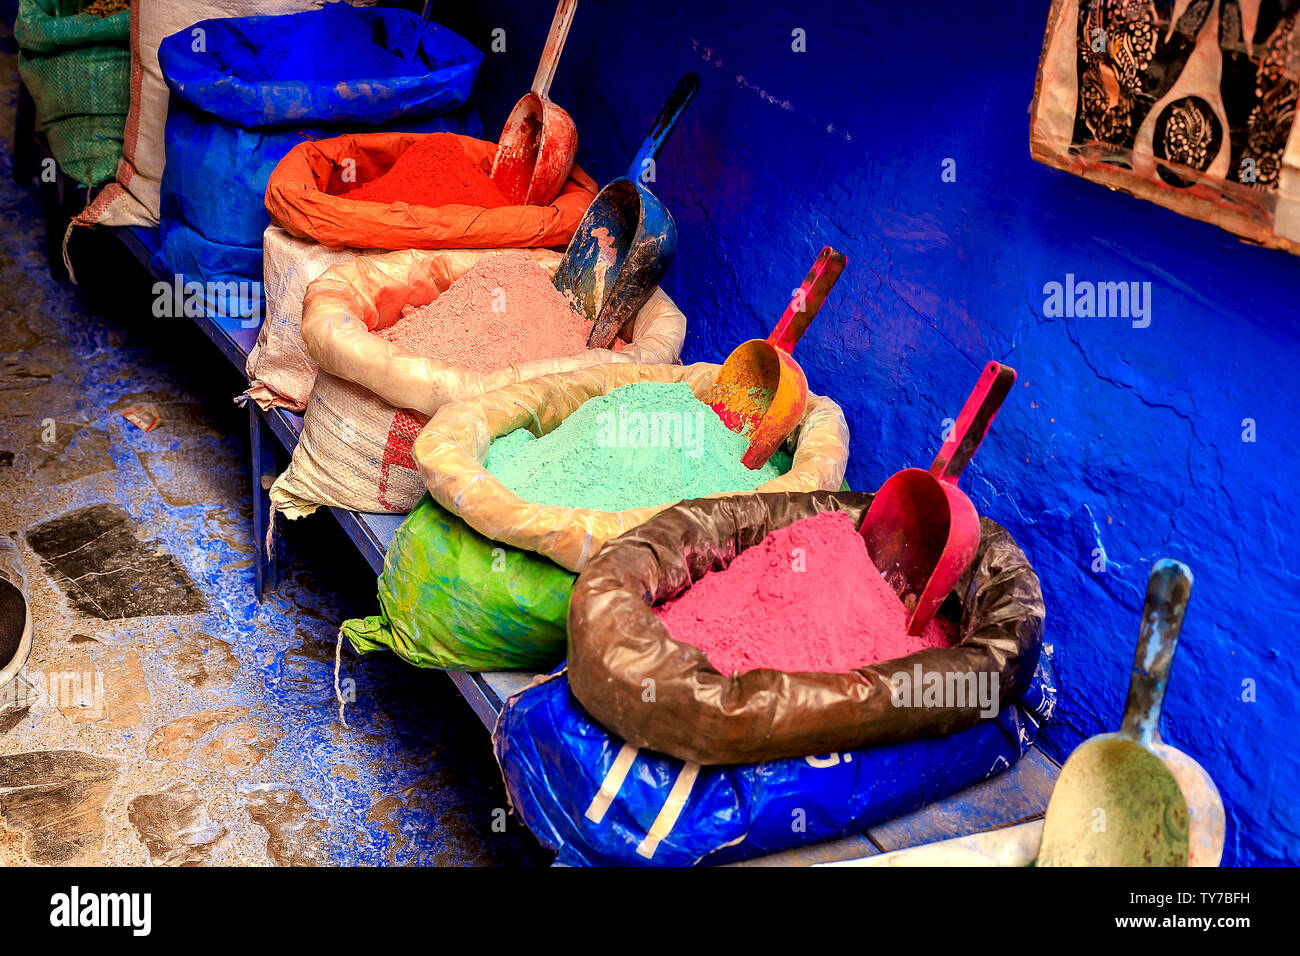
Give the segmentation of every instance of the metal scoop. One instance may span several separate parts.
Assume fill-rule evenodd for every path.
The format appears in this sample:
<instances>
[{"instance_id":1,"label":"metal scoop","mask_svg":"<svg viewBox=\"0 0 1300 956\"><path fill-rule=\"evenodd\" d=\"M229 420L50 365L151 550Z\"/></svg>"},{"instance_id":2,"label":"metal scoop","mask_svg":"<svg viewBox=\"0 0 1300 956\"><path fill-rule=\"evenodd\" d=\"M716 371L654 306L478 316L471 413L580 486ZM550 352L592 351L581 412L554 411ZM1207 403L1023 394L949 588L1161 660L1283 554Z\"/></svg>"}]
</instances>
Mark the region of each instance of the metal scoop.
<instances>
[{"instance_id":1,"label":"metal scoop","mask_svg":"<svg viewBox=\"0 0 1300 956\"><path fill-rule=\"evenodd\" d=\"M575 123L567 112L549 99L549 91L577 6L577 0L561 0L558 4L530 92L517 102L505 122L490 174L496 186L510 203L516 205L547 205L558 195L570 173L577 151L577 131Z\"/></svg>"},{"instance_id":2,"label":"metal scoop","mask_svg":"<svg viewBox=\"0 0 1300 956\"><path fill-rule=\"evenodd\" d=\"M1150 575L1122 727L1118 732L1094 736L1075 749L1061 770L1042 820L848 862L841 865L882 866L1216 866L1221 858L1225 832L1224 806L1212 779L1193 759L1159 740L1159 723L1162 704L1193 579L1190 570L1180 562L1163 558L1155 564Z\"/></svg>"},{"instance_id":3,"label":"metal scoop","mask_svg":"<svg viewBox=\"0 0 1300 956\"><path fill-rule=\"evenodd\" d=\"M1036 863L1041 866L1162 866L1217 865L1222 853L1225 824L1222 801L1211 778L1192 758L1160 741L1159 728L1161 709L1193 579L1190 569L1178 561L1163 559L1156 563L1150 576L1122 726L1118 732L1094 736L1078 747L1064 764L1048 805Z\"/></svg>"},{"instance_id":4,"label":"metal scoop","mask_svg":"<svg viewBox=\"0 0 1300 956\"><path fill-rule=\"evenodd\" d=\"M975 557L980 539L978 515L972 502L956 485L961 473L974 455L1016 378L1015 369L990 361L958 417L950 438L945 442L928 471L913 467L897 472L878 490L859 529L865 540L871 559L911 612L907 633L919 635Z\"/></svg>"},{"instance_id":5,"label":"metal scoop","mask_svg":"<svg viewBox=\"0 0 1300 956\"><path fill-rule=\"evenodd\" d=\"M731 352L705 398L729 429L749 438L750 444L741 462L751 469L757 469L767 462L801 420L807 404L808 387L805 375L791 353L819 310L846 265L846 257L827 245L821 252L768 338L747 340Z\"/></svg>"},{"instance_id":6,"label":"metal scoop","mask_svg":"<svg viewBox=\"0 0 1300 956\"><path fill-rule=\"evenodd\" d=\"M690 72L680 79L629 167L628 174L607 184L592 201L569 244L554 279L555 286L568 297L572 305L594 323L588 342L590 348L609 348L620 328L640 310L671 265L677 242L676 226L669 211L643 184L655 181L655 159L699 88L699 75Z\"/></svg>"}]
</instances>

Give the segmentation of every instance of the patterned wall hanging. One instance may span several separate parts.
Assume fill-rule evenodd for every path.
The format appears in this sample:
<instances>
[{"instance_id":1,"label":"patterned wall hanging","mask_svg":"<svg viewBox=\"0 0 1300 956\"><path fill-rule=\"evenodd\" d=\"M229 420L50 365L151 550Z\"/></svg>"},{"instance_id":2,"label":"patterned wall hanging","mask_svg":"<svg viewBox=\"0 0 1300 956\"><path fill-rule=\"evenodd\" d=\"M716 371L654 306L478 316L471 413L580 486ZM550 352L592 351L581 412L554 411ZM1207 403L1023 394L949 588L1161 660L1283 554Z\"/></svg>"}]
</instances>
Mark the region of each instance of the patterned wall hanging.
<instances>
[{"instance_id":1,"label":"patterned wall hanging","mask_svg":"<svg viewBox=\"0 0 1300 956\"><path fill-rule=\"evenodd\" d=\"M1300 79L1300 0L1052 0L1032 111L1031 152L1036 160L1160 204L1191 217L1208 221L1254 242L1300 254L1300 124L1295 123Z\"/></svg>"}]
</instances>

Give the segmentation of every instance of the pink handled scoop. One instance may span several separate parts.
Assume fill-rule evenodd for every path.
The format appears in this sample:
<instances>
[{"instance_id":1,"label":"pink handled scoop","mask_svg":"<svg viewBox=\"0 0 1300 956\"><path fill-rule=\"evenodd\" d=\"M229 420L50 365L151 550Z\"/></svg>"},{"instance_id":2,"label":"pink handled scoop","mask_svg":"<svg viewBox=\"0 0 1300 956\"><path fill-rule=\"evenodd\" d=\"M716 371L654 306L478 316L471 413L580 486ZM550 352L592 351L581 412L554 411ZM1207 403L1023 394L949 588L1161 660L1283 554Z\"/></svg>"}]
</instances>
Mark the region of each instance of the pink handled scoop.
<instances>
[{"instance_id":1,"label":"pink handled scoop","mask_svg":"<svg viewBox=\"0 0 1300 956\"><path fill-rule=\"evenodd\" d=\"M1015 369L990 361L960 413L951 434L928 470L909 468L893 474L877 492L860 527L872 561L911 611L908 634L919 635L974 559L980 540L979 517L972 502L957 486L958 479L979 446L1016 377Z\"/></svg>"}]
</instances>

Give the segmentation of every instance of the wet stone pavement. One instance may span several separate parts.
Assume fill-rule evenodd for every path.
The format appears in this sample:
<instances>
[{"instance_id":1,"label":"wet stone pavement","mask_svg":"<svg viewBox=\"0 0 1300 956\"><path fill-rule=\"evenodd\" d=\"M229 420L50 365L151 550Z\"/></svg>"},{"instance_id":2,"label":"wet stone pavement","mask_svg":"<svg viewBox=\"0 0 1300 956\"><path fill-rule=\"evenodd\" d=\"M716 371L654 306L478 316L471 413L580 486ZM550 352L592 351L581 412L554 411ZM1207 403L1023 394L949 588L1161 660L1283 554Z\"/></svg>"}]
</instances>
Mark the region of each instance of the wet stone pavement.
<instances>
[{"instance_id":1,"label":"wet stone pavement","mask_svg":"<svg viewBox=\"0 0 1300 956\"><path fill-rule=\"evenodd\" d=\"M151 318L145 272L113 268L110 281L73 286L49 280L44 251L44 228L34 187L12 182L8 139L0 142L0 532L17 540L26 566L35 627L33 650L23 677L0 694L0 865L123 864L155 865L546 864L550 858L512 816L502 825L506 797L486 732L443 674L418 670L385 655L345 656L346 675L357 682L346 728L337 722L333 696L333 646L339 621L374 610L374 578L326 512L287 527L287 581L262 604L254 596L246 414L230 401L243 384L207 340L186 321ZM15 58L0 54L0 131L11 131L16 89ZM157 406L162 421L145 433L121 415L123 408L147 402ZM97 256L93 242L82 242L73 255Z\"/></svg>"}]
</instances>

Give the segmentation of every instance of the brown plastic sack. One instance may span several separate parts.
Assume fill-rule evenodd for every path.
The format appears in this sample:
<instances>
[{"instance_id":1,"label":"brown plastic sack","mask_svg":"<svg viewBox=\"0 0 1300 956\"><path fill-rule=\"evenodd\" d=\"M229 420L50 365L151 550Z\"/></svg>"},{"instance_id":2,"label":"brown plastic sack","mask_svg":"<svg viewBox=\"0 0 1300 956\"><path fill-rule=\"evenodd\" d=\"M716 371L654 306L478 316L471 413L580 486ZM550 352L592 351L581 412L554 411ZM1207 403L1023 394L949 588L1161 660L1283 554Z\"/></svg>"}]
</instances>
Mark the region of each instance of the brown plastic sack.
<instances>
[{"instance_id":1,"label":"brown plastic sack","mask_svg":"<svg viewBox=\"0 0 1300 956\"><path fill-rule=\"evenodd\" d=\"M464 205L433 207L352 200L342 195L345 160L355 161L355 182L365 183L387 171L410 143L432 134L386 132L347 135L303 143L290 150L271 174L264 202L274 222L292 234L330 246L363 249L416 249L562 247L568 243L598 189L594 181L575 165L559 196L548 206L507 206L489 209ZM470 160L489 172L497 144L456 134L436 134L458 136Z\"/></svg>"},{"instance_id":2,"label":"brown plastic sack","mask_svg":"<svg viewBox=\"0 0 1300 956\"><path fill-rule=\"evenodd\" d=\"M593 349L569 356L531 361L484 373L416 355L371 333L395 323L403 306L430 303L482 256L496 250L410 250L370 256L353 256L332 266L310 284L304 300L301 333L309 356L320 367L306 407L304 428L288 469L269 491L275 508L293 519L325 505L367 512L409 513L424 492L411 451L416 434L440 407L502 386L553 373L612 363L672 363L678 361L686 332L686 318L659 288L620 334L623 350ZM548 250L522 249L553 275L561 254Z\"/></svg>"},{"instance_id":3,"label":"brown plastic sack","mask_svg":"<svg viewBox=\"0 0 1300 956\"><path fill-rule=\"evenodd\" d=\"M1004 528L983 517L977 557L948 600L960 604L959 643L844 673L788 673L763 669L736 676L722 676L699 649L675 640L650 607L678 595L709 571L725 568L740 552L762 541L771 531L822 511L841 510L859 522L874 495L838 493L769 494L689 501L674 507L608 544L578 577L568 612L568 677L572 691L590 715L629 743L699 764L753 763L895 743L960 731L980 721L982 708L976 698L964 706L894 706L892 677L902 672L915 685L915 666L921 667L921 689L931 674L956 678L984 674L987 688L997 687L993 716L1026 689L1036 667L1043 634L1045 611L1039 581L1022 550ZM646 702L646 681L653 681L653 700Z\"/></svg>"},{"instance_id":4,"label":"brown plastic sack","mask_svg":"<svg viewBox=\"0 0 1300 956\"><path fill-rule=\"evenodd\" d=\"M721 366L700 362L689 366L615 364L545 377L495 390L476 398L443 407L415 441L414 457L425 484L435 500L489 538L544 555L569 570L581 570L607 541L635 527L670 505L633 508L615 512L537 504L518 497L482 467L491 441L524 426L540 437L552 431L585 401L626 384L645 381L686 382L698 398L705 396ZM831 399L810 394L806 413L788 442L793 448L793 465L788 473L761 485L757 490L767 492L794 492L840 488L847 467L849 436L842 410Z\"/></svg>"}]
</instances>

